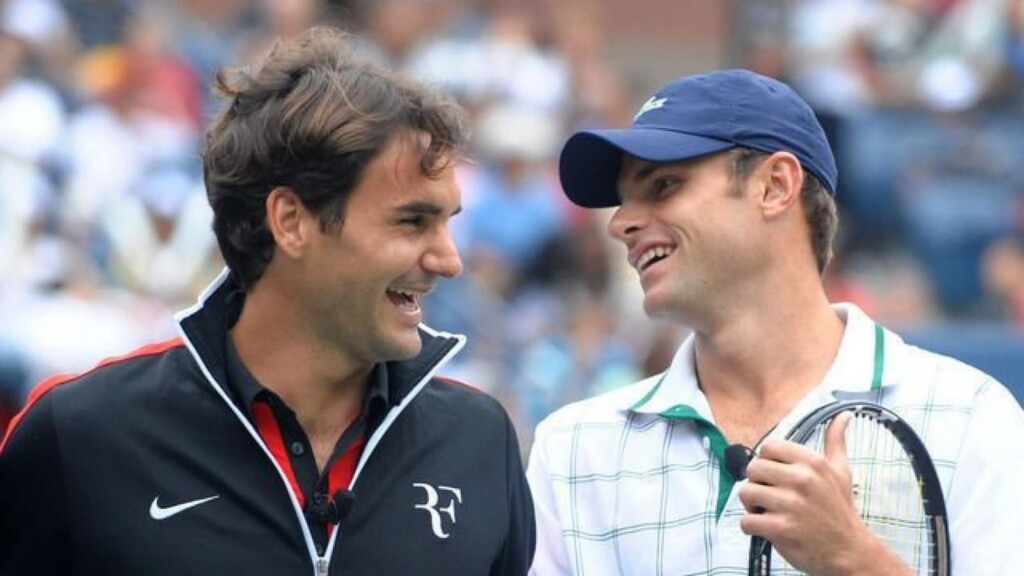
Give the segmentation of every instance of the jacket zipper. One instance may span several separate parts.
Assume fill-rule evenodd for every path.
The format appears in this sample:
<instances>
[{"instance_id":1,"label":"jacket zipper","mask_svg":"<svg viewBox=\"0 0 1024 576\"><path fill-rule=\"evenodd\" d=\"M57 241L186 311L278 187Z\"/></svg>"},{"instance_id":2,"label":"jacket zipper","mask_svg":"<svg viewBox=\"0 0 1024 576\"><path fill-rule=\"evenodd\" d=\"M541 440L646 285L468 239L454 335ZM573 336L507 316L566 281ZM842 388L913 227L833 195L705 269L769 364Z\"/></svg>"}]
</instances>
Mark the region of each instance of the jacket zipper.
<instances>
[{"instance_id":1,"label":"jacket zipper","mask_svg":"<svg viewBox=\"0 0 1024 576\"><path fill-rule=\"evenodd\" d=\"M353 488L362 471L363 466L375 449L377 444L390 427L392 423L414 397L418 395L423 386L433 378L437 371L462 349L465 343L465 338L456 338L457 343L439 360L429 370L403 399L399 406L391 409L382 421L375 432L370 437L358 462L349 486L349 490ZM329 564L329 559L332 555L340 531L337 526L331 535L324 555L316 557L316 576L328 576Z\"/></svg>"},{"instance_id":2,"label":"jacket zipper","mask_svg":"<svg viewBox=\"0 0 1024 576\"><path fill-rule=\"evenodd\" d=\"M420 390L436 373L444 365L465 346L465 337L435 331L427 328L430 335L456 339L456 344L446 352L441 359L437 361L403 399L400 406L391 410L378 429L370 438L359 461L351 482L350 489L359 476L364 464L391 423ZM203 359L194 347L181 322L201 307L198 303L195 308L179 313L178 329L186 346L205 377L257 444L261 446L290 493L292 489L280 467L256 430L236 406L221 386L209 371ZM329 576L329 558L332 554L337 531L333 534L323 556L316 553L307 522L293 493L291 499L299 521L304 525L303 534L314 562L316 576ZM214 282L200 297L201 302L205 303L206 297L214 292L227 278L228 272L226 267Z\"/></svg>"}]
</instances>

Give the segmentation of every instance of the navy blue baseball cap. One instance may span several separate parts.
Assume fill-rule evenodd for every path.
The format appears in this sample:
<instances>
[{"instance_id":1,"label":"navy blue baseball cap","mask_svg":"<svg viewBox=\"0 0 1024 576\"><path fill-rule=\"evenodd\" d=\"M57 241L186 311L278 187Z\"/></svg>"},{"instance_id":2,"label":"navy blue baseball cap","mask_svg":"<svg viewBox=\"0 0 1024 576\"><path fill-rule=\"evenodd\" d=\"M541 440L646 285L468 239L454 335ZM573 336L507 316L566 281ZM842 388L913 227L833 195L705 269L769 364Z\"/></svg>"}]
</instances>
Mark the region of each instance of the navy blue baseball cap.
<instances>
[{"instance_id":1,"label":"navy blue baseball cap","mask_svg":"<svg viewBox=\"0 0 1024 576\"><path fill-rule=\"evenodd\" d=\"M562 149L559 165L560 180L566 194L575 204L589 208L608 207L620 204L617 188L621 159L624 153L652 162L671 162L694 158L738 147L745 147L768 153L787 151L795 155L805 169L814 174L831 193L835 193L837 182L837 167L824 132L810 106L787 85L777 80L746 70L718 70L700 75L684 77L664 86L641 107L630 128L580 131L571 136Z\"/></svg>"}]
</instances>

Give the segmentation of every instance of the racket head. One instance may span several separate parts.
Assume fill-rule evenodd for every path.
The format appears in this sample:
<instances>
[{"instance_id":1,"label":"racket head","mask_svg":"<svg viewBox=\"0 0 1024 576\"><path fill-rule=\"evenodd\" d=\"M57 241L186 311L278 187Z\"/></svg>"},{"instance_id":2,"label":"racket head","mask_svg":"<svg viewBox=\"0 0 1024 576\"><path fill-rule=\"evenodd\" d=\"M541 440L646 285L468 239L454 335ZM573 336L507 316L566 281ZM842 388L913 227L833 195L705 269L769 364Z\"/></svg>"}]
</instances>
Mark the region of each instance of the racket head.
<instances>
[{"instance_id":1,"label":"racket head","mask_svg":"<svg viewBox=\"0 0 1024 576\"><path fill-rule=\"evenodd\" d=\"M927 449L911 426L891 410L872 402L860 401L845 401L828 404L813 411L796 424L786 437L790 441L806 445L823 454L824 448L824 432L830 422L845 412L853 416L846 430L847 453L852 475L855 502L863 522L891 550L919 574L949 576L951 563L948 525L945 503L937 473ZM804 574L792 567L774 551L770 542L755 535L751 540L748 575L787 574Z\"/></svg>"}]
</instances>

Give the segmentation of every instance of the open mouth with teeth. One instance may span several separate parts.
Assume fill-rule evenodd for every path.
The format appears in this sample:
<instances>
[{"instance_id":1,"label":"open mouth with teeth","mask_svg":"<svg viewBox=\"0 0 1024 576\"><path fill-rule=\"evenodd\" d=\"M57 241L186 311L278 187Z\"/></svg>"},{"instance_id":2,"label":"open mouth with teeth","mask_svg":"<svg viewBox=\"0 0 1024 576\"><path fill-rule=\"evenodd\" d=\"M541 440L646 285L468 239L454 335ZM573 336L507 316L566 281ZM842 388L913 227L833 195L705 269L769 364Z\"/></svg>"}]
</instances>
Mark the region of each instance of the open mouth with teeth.
<instances>
[{"instance_id":1,"label":"open mouth with teeth","mask_svg":"<svg viewBox=\"0 0 1024 576\"><path fill-rule=\"evenodd\" d=\"M666 258L674 252L674 248L667 246L658 246L645 251L637 260L635 267L641 273L654 264Z\"/></svg>"},{"instance_id":2,"label":"open mouth with teeth","mask_svg":"<svg viewBox=\"0 0 1024 576\"><path fill-rule=\"evenodd\" d=\"M419 294L411 291L398 289L390 289L386 291L388 299L399 308L406 311L414 312L420 310L419 301Z\"/></svg>"}]
</instances>

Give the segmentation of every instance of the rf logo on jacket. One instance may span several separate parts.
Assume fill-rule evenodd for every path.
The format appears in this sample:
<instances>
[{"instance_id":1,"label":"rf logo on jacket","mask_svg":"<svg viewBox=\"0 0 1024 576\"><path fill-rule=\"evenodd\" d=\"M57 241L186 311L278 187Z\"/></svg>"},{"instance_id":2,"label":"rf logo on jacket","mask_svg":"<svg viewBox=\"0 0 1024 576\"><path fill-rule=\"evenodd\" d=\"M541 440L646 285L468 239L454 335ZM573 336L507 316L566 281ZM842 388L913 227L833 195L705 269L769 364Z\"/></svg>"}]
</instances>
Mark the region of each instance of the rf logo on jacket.
<instances>
[{"instance_id":1,"label":"rf logo on jacket","mask_svg":"<svg viewBox=\"0 0 1024 576\"><path fill-rule=\"evenodd\" d=\"M456 522L456 505L462 503L461 489L447 486L440 486L436 488L427 483L413 483L413 487L422 488L426 494L426 502L414 505L414 508L425 510L430 516L432 532L439 538L444 539L449 537L450 533L444 531L442 523L442 512L450 519L452 527ZM442 494L446 497L446 505L438 509Z\"/></svg>"}]
</instances>

